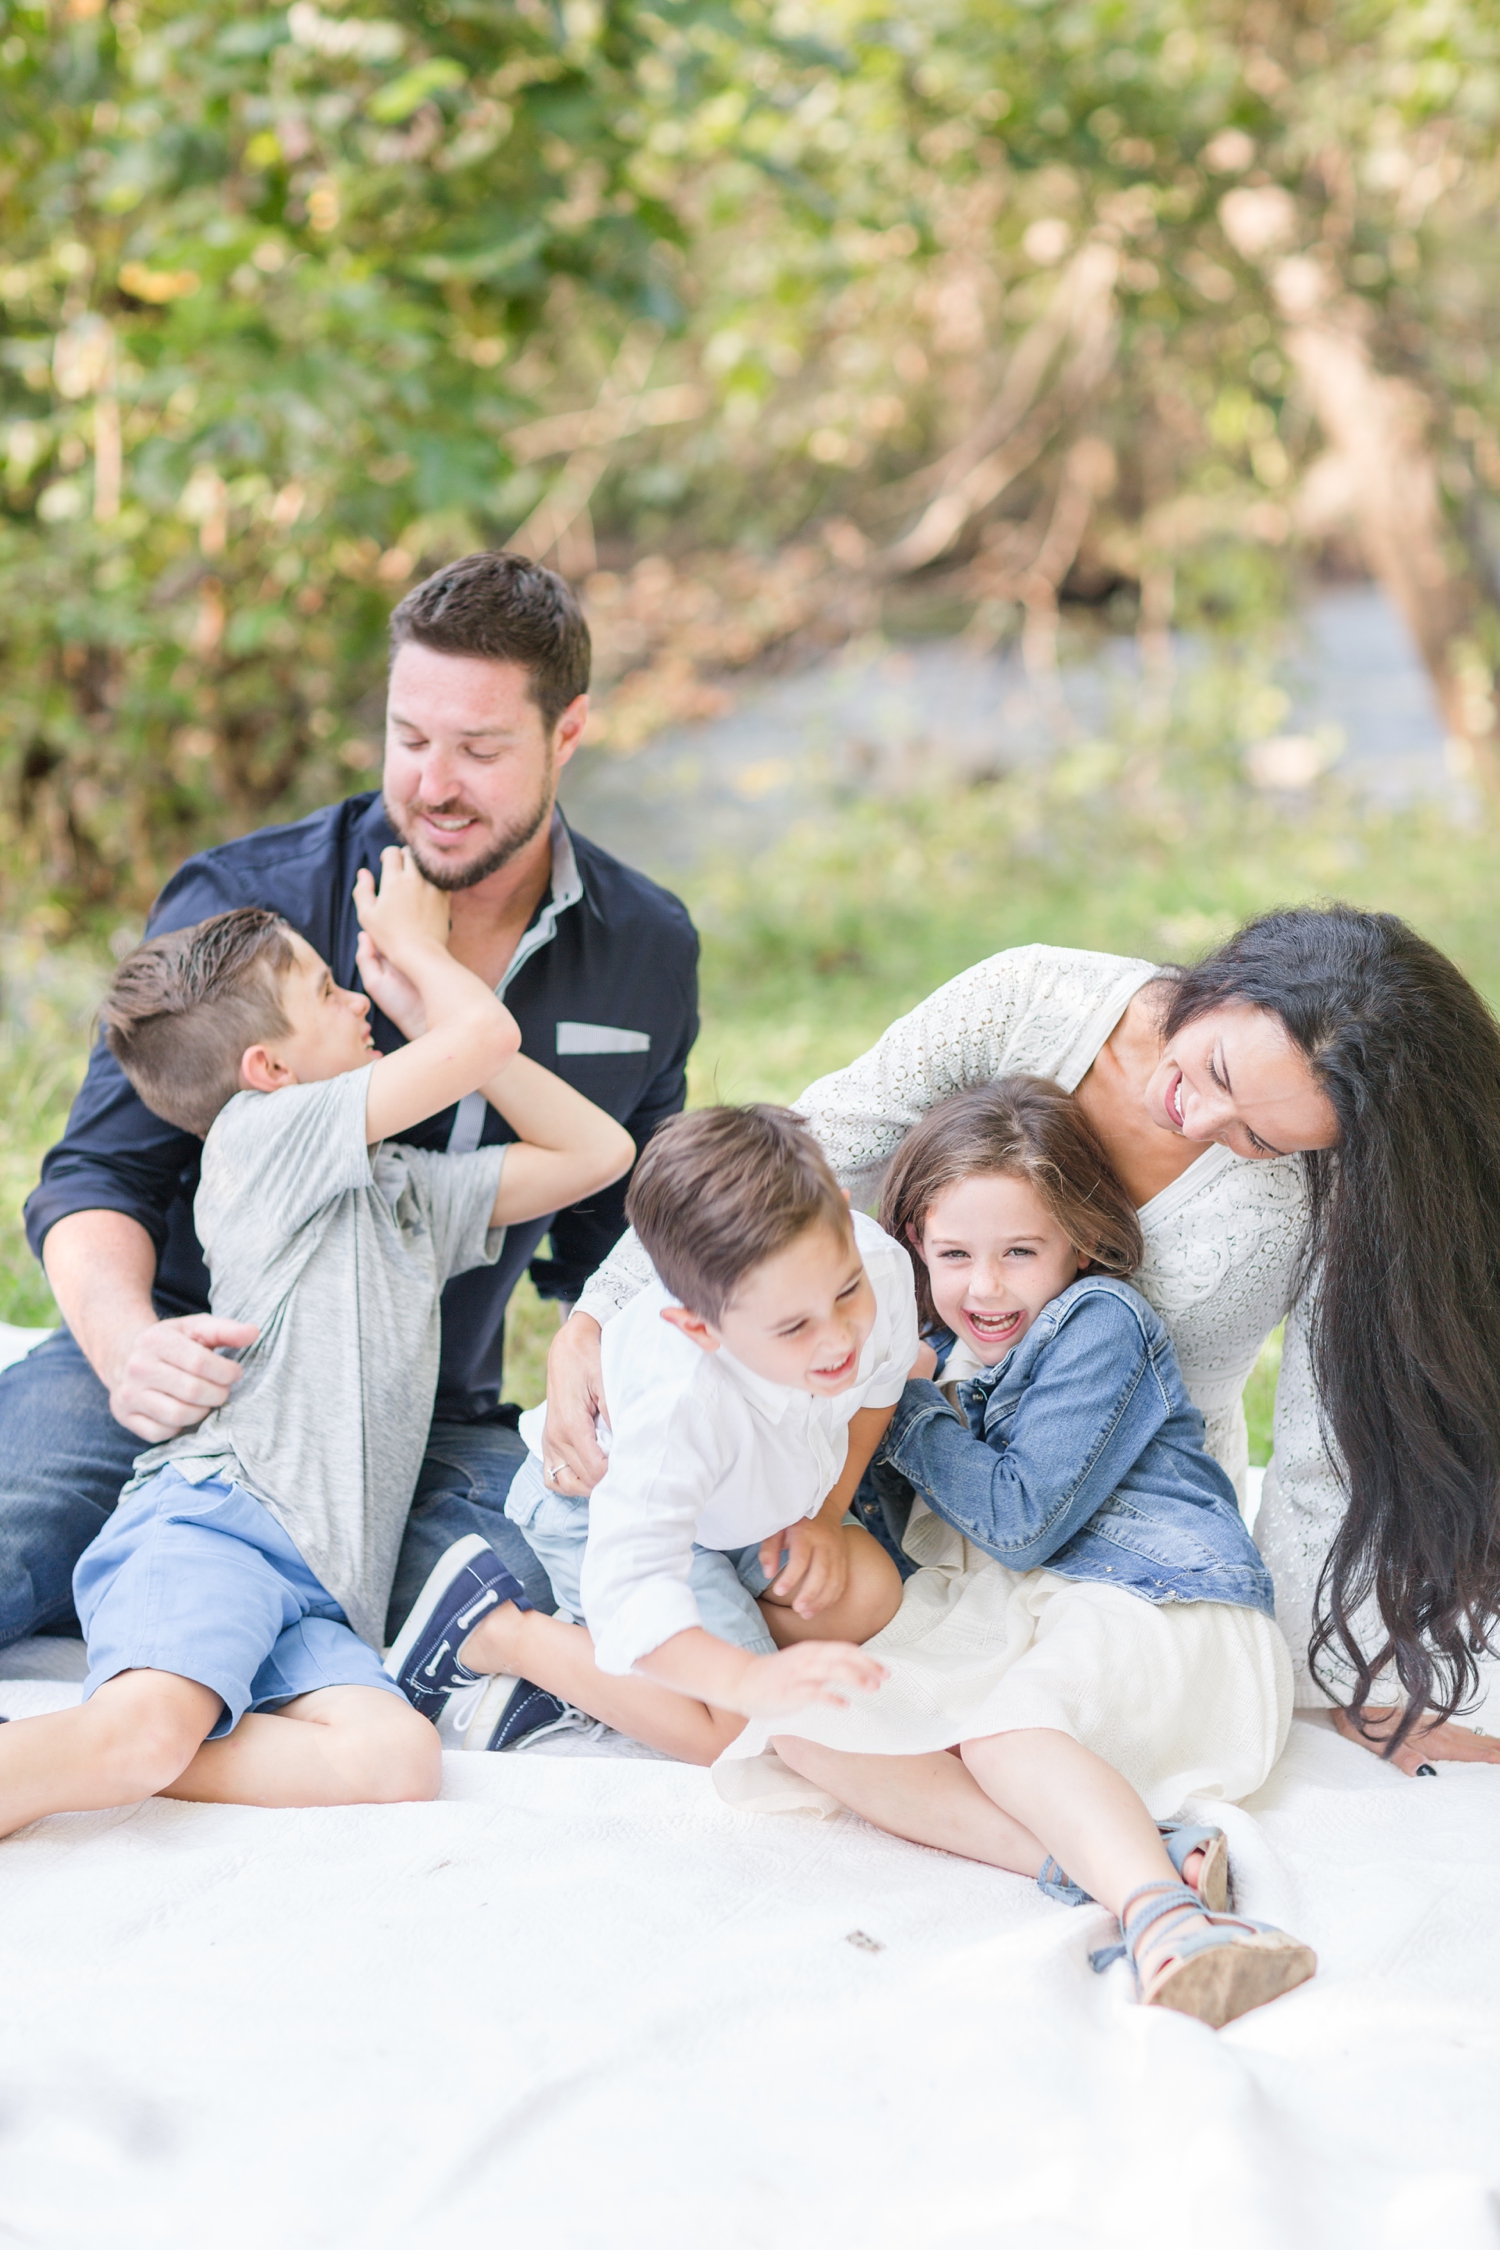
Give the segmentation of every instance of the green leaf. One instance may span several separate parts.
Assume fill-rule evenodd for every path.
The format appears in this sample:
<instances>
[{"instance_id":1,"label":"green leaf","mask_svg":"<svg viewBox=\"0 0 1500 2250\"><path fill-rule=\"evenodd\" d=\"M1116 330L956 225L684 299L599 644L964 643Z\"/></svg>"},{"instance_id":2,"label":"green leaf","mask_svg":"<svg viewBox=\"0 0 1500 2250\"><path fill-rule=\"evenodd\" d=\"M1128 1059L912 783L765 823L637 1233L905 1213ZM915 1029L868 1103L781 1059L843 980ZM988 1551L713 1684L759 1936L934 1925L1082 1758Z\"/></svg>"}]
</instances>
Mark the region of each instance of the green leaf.
<instances>
[{"instance_id":1,"label":"green leaf","mask_svg":"<svg viewBox=\"0 0 1500 2250\"><path fill-rule=\"evenodd\" d=\"M465 72L455 60L440 57L431 59L403 73L373 96L367 106L368 113L376 122L390 124L403 122L432 96L465 83Z\"/></svg>"}]
</instances>

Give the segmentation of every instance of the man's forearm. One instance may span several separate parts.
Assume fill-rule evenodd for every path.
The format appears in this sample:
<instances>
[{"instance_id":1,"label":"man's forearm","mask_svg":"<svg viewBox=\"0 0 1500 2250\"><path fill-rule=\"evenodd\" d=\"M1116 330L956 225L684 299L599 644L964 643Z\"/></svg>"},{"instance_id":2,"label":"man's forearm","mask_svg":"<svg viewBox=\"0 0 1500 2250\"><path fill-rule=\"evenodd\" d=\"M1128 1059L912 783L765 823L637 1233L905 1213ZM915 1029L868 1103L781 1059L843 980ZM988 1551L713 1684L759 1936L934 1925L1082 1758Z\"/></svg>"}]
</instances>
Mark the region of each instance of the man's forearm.
<instances>
[{"instance_id":1,"label":"man's forearm","mask_svg":"<svg viewBox=\"0 0 1500 2250\"><path fill-rule=\"evenodd\" d=\"M152 1295L157 1263L155 1246L146 1228L126 1214L110 1210L83 1210L63 1216L48 1231L43 1246L43 1266L62 1315L84 1355L106 1386L112 1385L132 1338L157 1318Z\"/></svg>"}]
</instances>

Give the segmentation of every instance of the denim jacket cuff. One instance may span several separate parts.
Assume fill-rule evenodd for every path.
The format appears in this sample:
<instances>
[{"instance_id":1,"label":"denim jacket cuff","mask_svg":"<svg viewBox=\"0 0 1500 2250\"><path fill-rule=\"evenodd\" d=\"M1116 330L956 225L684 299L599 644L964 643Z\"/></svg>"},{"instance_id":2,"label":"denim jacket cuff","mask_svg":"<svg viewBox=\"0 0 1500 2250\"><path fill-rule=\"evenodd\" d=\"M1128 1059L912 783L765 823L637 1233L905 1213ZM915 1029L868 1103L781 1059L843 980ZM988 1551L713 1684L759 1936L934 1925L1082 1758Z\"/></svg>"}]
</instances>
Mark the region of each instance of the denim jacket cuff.
<instances>
[{"instance_id":1,"label":"denim jacket cuff","mask_svg":"<svg viewBox=\"0 0 1500 2250\"><path fill-rule=\"evenodd\" d=\"M934 1381L914 1377L907 1382L881 1444L880 1457L889 1458L918 1424L940 1414L965 1426L963 1419L947 1401Z\"/></svg>"}]
</instances>

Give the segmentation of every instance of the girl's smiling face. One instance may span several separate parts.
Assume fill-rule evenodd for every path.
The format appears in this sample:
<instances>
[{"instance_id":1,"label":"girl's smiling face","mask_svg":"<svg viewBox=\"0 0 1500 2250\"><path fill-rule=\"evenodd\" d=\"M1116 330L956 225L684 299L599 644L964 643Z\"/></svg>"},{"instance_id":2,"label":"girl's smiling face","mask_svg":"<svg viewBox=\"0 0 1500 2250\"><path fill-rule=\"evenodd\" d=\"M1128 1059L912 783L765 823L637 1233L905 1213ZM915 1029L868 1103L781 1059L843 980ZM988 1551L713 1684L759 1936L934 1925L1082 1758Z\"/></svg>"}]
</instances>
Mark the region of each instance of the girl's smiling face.
<instances>
[{"instance_id":1,"label":"girl's smiling face","mask_svg":"<svg viewBox=\"0 0 1500 2250\"><path fill-rule=\"evenodd\" d=\"M943 1324L967 1342L984 1365L997 1365L1018 1342L1045 1306L1073 1281L1088 1262L1063 1231L1034 1187L1008 1173L971 1176L944 1189L925 1213L918 1251L927 1268L935 1311Z\"/></svg>"}]
</instances>

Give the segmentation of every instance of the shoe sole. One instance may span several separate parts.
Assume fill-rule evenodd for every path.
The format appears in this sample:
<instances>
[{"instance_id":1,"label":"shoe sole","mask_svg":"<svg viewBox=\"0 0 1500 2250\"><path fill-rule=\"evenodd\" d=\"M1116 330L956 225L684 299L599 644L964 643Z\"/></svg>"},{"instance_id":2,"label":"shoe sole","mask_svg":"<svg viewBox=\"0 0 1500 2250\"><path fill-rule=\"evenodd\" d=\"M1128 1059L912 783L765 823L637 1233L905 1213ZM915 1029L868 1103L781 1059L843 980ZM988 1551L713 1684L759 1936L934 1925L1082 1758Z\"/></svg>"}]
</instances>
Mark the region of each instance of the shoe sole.
<instances>
[{"instance_id":1,"label":"shoe sole","mask_svg":"<svg viewBox=\"0 0 1500 2250\"><path fill-rule=\"evenodd\" d=\"M1313 1950L1295 1940L1270 1933L1257 1933L1167 1966L1145 1995L1146 2005L1168 2007L1217 2029L1310 1980L1318 1964Z\"/></svg>"},{"instance_id":2,"label":"shoe sole","mask_svg":"<svg viewBox=\"0 0 1500 2250\"><path fill-rule=\"evenodd\" d=\"M1218 1913L1227 1912L1230 1903L1229 1856L1227 1840L1221 1832L1205 1848L1197 1888L1199 1898L1208 1910Z\"/></svg>"},{"instance_id":3,"label":"shoe sole","mask_svg":"<svg viewBox=\"0 0 1500 2250\"><path fill-rule=\"evenodd\" d=\"M473 1534L458 1542L444 1553L429 1575L397 1639L382 1666L388 1677L398 1682L408 1657L430 1622L438 1601L459 1571L479 1553L489 1551L489 1543L482 1535Z\"/></svg>"}]
</instances>

